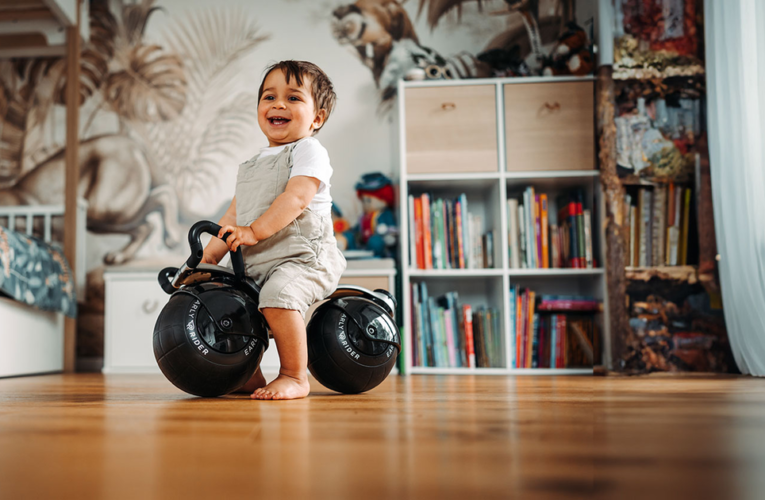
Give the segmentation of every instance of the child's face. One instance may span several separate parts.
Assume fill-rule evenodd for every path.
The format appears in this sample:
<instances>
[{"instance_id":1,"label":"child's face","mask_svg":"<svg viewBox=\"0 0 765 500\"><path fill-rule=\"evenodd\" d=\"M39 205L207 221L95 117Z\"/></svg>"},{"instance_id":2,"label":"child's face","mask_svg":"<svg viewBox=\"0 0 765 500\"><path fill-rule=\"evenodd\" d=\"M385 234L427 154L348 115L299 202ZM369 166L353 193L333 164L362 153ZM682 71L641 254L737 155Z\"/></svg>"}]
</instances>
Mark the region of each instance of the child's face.
<instances>
[{"instance_id":1,"label":"child's face","mask_svg":"<svg viewBox=\"0 0 765 500\"><path fill-rule=\"evenodd\" d=\"M294 77L288 84L284 72L280 70L273 70L267 76L263 85L264 89L258 107L258 121L261 129L269 140L269 146L273 147L291 143L311 135L313 131L321 126L324 120L325 114L324 109L316 112L311 90L311 78L307 76L302 77L303 86L298 87Z\"/></svg>"}]
</instances>

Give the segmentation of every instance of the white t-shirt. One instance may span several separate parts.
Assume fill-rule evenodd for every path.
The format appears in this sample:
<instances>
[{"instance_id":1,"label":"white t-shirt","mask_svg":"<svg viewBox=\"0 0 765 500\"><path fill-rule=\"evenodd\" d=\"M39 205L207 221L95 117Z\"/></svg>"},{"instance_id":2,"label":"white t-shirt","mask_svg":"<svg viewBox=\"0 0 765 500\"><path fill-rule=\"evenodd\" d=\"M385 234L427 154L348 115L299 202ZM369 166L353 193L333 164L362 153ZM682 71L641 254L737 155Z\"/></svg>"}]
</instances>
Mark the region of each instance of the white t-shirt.
<instances>
[{"instance_id":1,"label":"white t-shirt","mask_svg":"<svg viewBox=\"0 0 765 500\"><path fill-rule=\"evenodd\" d=\"M307 207L319 214L331 216L331 207L332 199L330 193L330 181L333 171L331 167L327 150L313 136L300 140L292 150L293 162L290 178L297 176L307 176L317 178L320 182L318 191ZM265 157L278 154L288 145L273 147L266 147L261 149L260 156Z\"/></svg>"}]
</instances>

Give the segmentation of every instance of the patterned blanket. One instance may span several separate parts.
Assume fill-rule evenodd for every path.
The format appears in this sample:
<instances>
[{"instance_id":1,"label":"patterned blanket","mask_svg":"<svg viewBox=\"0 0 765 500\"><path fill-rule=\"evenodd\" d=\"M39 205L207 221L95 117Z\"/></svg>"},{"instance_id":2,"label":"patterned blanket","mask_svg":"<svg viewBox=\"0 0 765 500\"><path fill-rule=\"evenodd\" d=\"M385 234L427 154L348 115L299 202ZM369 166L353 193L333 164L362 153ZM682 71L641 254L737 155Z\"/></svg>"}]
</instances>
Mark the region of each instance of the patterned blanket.
<instances>
[{"instance_id":1,"label":"patterned blanket","mask_svg":"<svg viewBox=\"0 0 765 500\"><path fill-rule=\"evenodd\" d=\"M6 295L12 298L43 310L60 311L70 317L75 318L77 313L77 304L74 279L69 265L60 246L48 244L38 238L0 227L0 295Z\"/></svg>"}]
</instances>

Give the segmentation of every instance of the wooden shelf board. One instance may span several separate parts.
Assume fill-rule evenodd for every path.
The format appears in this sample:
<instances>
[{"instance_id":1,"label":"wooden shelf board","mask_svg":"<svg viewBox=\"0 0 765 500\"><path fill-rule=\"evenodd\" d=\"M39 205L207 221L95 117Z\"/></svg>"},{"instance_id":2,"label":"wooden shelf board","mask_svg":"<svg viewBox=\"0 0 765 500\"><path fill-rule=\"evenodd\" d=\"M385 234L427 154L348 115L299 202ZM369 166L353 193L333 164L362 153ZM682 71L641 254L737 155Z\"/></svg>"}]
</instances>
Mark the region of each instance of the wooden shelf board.
<instances>
[{"instance_id":1,"label":"wooden shelf board","mask_svg":"<svg viewBox=\"0 0 765 500\"><path fill-rule=\"evenodd\" d=\"M692 284L698 282L698 266L692 265L685 265L681 266L665 266L643 267L628 267L625 269L627 279L635 281L648 281L653 278L665 280L672 280L685 282Z\"/></svg>"},{"instance_id":2,"label":"wooden shelf board","mask_svg":"<svg viewBox=\"0 0 765 500\"><path fill-rule=\"evenodd\" d=\"M410 269L409 274L410 277L431 277L436 278L459 277L479 277L496 276L501 277L504 272L502 269L444 269L432 270Z\"/></svg>"},{"instance_id":3,"label":"wooden shelf board","mask_svg":"<svg viewBox=\"0 0 765 500\"><path fill-rule=\"evenodd\" d=\"M512 277L524 277L528 276L535 277L550 277L573 276L601 275L605 272L602 268L584 269L572 268L574 269L564 268L554 268L550 269L510 269L507 274Z\"/></svg>"},{"instance_id":4,"label":"wooden shelf board","mask_svg":"<svg viewBox=\"0 0 765 500\"><path fill-rule=\"evenodd\" d=\"M429 367L416 367L414 366L409 369L409 373L414 374L449 375L453 375L457 374L462 375L593 375L593 369L589 368L577 368L561 369L539 368L525 369L513 368L509 369L505 368L451 368Z\"/></svg>"}]
</instances>

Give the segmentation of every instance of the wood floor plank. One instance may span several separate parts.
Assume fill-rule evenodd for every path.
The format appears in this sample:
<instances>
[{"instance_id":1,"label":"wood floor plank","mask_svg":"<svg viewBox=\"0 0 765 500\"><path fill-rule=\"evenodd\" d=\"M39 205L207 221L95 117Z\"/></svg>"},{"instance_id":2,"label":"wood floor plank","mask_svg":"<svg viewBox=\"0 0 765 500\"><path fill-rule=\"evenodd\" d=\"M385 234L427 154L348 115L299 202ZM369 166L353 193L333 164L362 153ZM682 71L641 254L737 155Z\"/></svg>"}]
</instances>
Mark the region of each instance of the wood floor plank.
<instances>
[{"instance_id":1,"label":"wood floor plank","mask_svg":"<svg viewBox=\"0 0 765 500\"><path fill-rule=\"evenodd\" d=\"M243 395L201 400L181 393L160 376L69 374L0 380L0 498L128 498L132 499L201 498L517 498L521 499L638 498L749 498L765 466L765 387L760 380L738 377L627 378L460 376L393 376L369 393L352 396L333 394L312 381L312 396L299 401L251 401Z\"/></svg>"}]
</instances>

